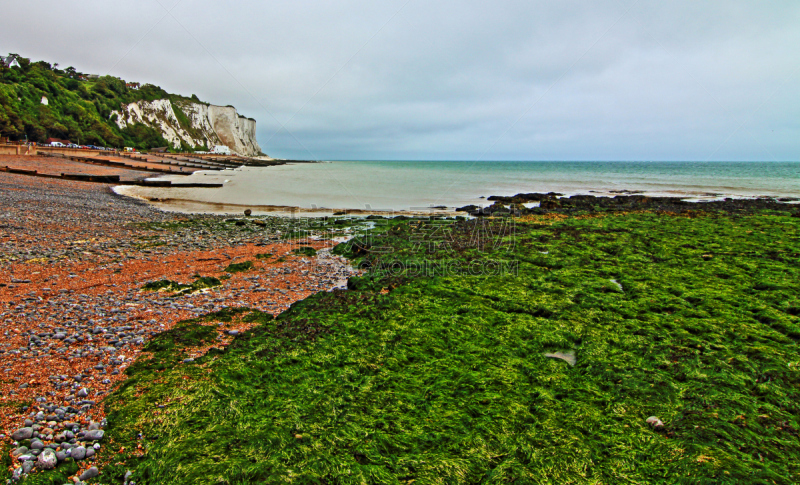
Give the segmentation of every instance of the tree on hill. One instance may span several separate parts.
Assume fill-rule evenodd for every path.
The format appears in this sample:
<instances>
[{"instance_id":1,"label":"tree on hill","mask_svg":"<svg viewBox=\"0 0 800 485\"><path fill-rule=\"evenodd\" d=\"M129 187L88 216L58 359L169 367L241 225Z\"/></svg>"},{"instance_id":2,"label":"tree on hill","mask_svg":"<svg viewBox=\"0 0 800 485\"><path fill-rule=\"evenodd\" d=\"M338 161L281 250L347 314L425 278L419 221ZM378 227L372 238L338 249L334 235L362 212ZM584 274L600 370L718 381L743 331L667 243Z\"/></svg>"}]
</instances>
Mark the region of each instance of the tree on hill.
<instances>
[{"instance_id":1,"label":"tree on hill","mask_svg":"<svg viewBox=\"0 0 800 485\"><path fill-rule=\"evenodd\" d=\"M116 147L133 146L142 149L169 145L158 130L142 125L134 125L121 130L111 118L111 113L124 105L143 100L151 101L173 97L160 87L148 84L137 90L127 89L125 81L111 76L85 80L75 67L71 66L63 70L58 70L58 64L51 65L43 61L32 63L27 59L13 53L0 61L0 111L0 135L16 140L26 139L42 143L48 138L68 138L82 143ZM19 63L20 68L8 69L6 63L10 59ZM40 104L43 97L48 99L48 106Z\"/></svg>"}]
</instances>

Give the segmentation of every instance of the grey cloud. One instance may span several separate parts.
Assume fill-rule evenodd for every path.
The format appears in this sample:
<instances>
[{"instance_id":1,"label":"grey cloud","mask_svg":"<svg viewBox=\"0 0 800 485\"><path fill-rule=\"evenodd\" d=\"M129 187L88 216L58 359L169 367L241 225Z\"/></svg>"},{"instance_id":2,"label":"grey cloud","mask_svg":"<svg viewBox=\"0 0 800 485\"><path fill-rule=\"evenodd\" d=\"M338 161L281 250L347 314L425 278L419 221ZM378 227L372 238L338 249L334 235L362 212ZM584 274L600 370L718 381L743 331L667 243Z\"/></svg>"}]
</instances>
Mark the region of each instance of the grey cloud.
<instances>
[{"instance_id":1,"label":"grey cloud","mask_svg":"<svg viewBox=\"0 0 800 485\"><path fill-rule=\"evenodd\" d=\"M297 158L349 159L713 159L800 160L800 97L795 87L800 76L800 6L797 2L604 0L598 1L426 1L272 1L148 0L119 2L31 0L6 6L7 17L36 20L6 24L0 35L0 49L100 73L157 84L172 92L195 94L212 103L236 105L242 114L258 118L260 143L270 155Z\"/></svg>"}]
</instances>

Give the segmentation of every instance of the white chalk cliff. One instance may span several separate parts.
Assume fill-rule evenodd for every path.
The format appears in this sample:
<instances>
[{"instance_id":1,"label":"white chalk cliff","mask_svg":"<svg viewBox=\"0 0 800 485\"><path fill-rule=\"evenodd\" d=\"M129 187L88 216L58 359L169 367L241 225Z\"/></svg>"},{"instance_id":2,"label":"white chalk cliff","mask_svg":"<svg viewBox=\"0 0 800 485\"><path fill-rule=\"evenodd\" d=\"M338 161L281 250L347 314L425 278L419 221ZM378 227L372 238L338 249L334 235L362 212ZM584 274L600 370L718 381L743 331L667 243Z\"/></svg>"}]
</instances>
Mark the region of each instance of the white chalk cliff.
<instances>
[{"instance_id":1,"label":"white chalk cliff","mask_svg":"<svg viewBox=\"0 0 800 485\"><path fill-rule=\"evenodd\" d=\"M111 116L121 129L131 124L141 123L160 130L164 138L175 148L180 148L182 141L192 147L206 146L210 149L217 145L227 145L231 152L243 156L257 156L261 154L261 149L256 139L256 121L240 116L235 108L209 105L187 101L177 101L174 106L169 99L161 99L150 102L142 101L122 106L121 110L112 112ZM179 121L175 108L181 111L189 121L188 125Z\"/></svg>"}]
</instances>

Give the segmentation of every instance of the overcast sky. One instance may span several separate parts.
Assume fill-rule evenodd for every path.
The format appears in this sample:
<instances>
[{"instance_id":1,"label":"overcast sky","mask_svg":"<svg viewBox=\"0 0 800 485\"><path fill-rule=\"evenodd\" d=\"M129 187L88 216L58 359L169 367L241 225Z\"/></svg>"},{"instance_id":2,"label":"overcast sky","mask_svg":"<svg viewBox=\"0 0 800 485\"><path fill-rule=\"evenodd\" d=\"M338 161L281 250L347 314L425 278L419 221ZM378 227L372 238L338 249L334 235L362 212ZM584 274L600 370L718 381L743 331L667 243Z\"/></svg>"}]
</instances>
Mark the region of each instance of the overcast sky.
<instances>
[{"instance_id":1,"label":"overcast sky","mask_svg":"<svg viewBox=\"0 0 800 485\"><path fill-rule=\"evenodd\" d=\"M341 159L574 160L800 160L800 1L616 0L554 1L522 0L468 1L406 0L272 1L188 0L85 1L27 0L4 4L0 51L75 67L82 72L114 75L130 81L156 84L171 92L198 96L209 103L236 106L241 114L258 119L258 139L266 154L289 158Z\"/></svg>"}]
</instances>

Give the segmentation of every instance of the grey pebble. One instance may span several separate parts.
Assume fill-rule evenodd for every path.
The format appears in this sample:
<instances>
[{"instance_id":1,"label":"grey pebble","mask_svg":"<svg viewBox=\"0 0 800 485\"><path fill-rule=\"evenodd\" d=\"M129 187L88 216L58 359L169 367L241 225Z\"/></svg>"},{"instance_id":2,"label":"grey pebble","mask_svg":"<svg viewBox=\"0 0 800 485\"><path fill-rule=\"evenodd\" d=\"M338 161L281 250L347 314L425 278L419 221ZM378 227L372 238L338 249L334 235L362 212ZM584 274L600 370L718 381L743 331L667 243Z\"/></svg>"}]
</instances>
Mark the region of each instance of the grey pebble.
<instances>
[{"instance_id":1,"label":"grey pebble","mask_svg":"<svg viewBox=\"0 0 800 485\"><path fill-rule=\"evenodd\" d=\"M99 476L99 472L98 468L93 466L82 473L79 477L80 480L85 480Z\"/></svg>"},{"instance_id":2,"label":"grey pebble","mask_svg":"<svg viewBox=\"0 0 800 485\"><path fill-rule=\"evenodd\" d=\"M16 431L12 434L12 438L17 441L29 439L33 436L34 430L30 427L25 427Z\"/></svg>"},{"instance_id":3,"label":"grey pebble","mask_svg":"<svg viewBox=\"0 0 800 485\"><path fill-rule=\"evenodd\" d=\"M71 451L70 455L73 459L77 460L81 460L85 458L86 454L86 448L82 446L78 446L76 447L71 449Z\"/></svg>"},{"instance_id":4,"label":"grey pebble","mask_svg":"<svg viewBox=\"0 0 800 485\"><path fill-rule=\"evenodd\" d=\"M102 430L89 430L83 435L83 439L87 441L97 441L102 439L104 435L104 431Z\"/></svg>"}]
</instances>

